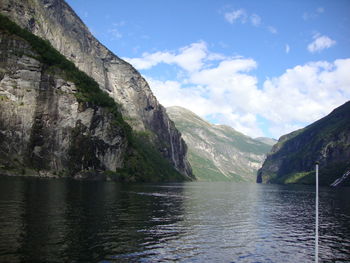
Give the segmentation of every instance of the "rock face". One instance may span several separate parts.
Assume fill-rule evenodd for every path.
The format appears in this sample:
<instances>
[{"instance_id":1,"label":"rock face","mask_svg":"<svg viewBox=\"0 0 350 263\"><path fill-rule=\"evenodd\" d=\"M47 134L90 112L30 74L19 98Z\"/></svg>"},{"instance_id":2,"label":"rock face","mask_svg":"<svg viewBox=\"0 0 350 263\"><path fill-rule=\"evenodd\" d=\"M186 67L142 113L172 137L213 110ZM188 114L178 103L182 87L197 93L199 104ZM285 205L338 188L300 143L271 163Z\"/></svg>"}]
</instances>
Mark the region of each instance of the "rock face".
<instances>
[{"instance_id":1,"label":"rock face","mask_svg":"<svg viewBox=\"0 0 350 263\"><path fill-rule=\"evenodd\" d=\"M158 102L144 79L132 66L115 55L95 39L84 24L70 7L62 0L25 0L21 1L13 0L2 0L0 4L1 13L7 16L20 25L42 38L47 40L62 54L72 61L80 69L95 79L103 90L107 92L117 102L122 105L123 116L136 131L148 131L152 133L154 143L163 156L168 159L179 172L188 177L192 176L191 168L186 158L186 146L175 126L169 119L164 108Z\"/></svg>"},{"instance_id":2,"label":"rock face","mask_svg":"<svg viewBox=\"0 0 350 263\"><path fill-rule=\"evenodd\" d=\"M258 173L257 182L270 183L294 183L315 184L314 164L317 160L320 164L320 184L329 185L344 174L350 169L350 102L347 102L333 111L327 116L301 130L296 131L281 137L268 156L262 167Z\"/></svg>"},{"instance_id":3,"label":"rock face","mask_svg":"<svg viewBox=\"0 0 350 263\"><path fill-rule=\"evenodd\" d=\"M257 171L261 166L267 154L270 150L272 146L262 142L255 140L236 131L230 127L222 125L213 125L205 121L189 110L179 107L168 107L167 111L172 120L175 122L176 126L181 132L189 148L189 160L193 169L194 174L198 180L209 181L255 181Z\"/></svg>"},{"instance_id":4,"label":"rock face","mask_svg":"<svg viewBox=\"0 0 350 263\"><path fill-rule=\"evenodd\" d=\"M4 31L0 31L0 172L5 174L18 173L25 175L33 173L49 176L59 176L63 175L82 176L84 171L92 170L97 171L113 171L123 166L125 152L128 144L123 130L113 124L113 117L111 113L101 107L92 107L85 103L78 103L75 96L76 88L74 84L61 77L62 72L58 71L48 70L47 66L36 59L37 55L26 41L16 36L11 35ZM21 166L21 171L16 170Z\"/></svg>"}]
</instances>

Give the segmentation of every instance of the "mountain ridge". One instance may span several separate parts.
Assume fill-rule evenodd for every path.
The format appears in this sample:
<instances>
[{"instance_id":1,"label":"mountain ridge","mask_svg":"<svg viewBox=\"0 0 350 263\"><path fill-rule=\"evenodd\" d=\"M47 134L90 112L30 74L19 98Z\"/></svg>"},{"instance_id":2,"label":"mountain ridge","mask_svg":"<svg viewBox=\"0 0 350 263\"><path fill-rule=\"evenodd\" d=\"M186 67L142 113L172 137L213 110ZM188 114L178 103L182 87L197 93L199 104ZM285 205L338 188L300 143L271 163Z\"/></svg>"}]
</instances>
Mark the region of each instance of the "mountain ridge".
<instances>
[{"instance_id":1,"label":"mountain ridge","mask_svg":"<svg viewBox=\"0 0 350 263\"><path fill-rule=\"evenodd\" d=\"M255 181L255 175L257 170L261 165L266 153L271 149L271 146L253 139L233 129L232 127L224 125L215 125L211 124L189 110L179 106L167 107L167 111L170 117L175 123L176 127L181 131L182 135L188 146L189 152L189 160L193 169L194 173L198 180L207 181Z\"/></svg>"},{"instance_id":2,"label":"mountain ridge","mask_svg":"<svg viewBox=\"0 0 350 263\"><path fill-rule=\"evenodd\" d=\"M329 185L350 169L350 100L334 110L323 118L303 128L283 136L279 140L279 141L272 149L259 172L257 176L257 182L270 183L294 183L315 184L314 169L314 164L317 160L320 164L320 184L325 185Z\"/></svg>"}]
</instances>

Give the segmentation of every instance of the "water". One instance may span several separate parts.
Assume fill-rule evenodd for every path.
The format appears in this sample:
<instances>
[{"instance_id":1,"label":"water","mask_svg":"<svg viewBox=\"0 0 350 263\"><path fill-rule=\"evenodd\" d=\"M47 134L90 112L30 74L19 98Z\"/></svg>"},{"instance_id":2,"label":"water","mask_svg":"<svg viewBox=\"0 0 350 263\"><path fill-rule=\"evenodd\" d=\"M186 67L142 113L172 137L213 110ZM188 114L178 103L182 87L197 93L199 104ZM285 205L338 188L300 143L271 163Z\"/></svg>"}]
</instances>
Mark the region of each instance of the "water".
<instances>
[{"instance_id":1,"label":"water","mask_svg":"<svg viewBox=\"0 0 350 263\"><path fill-rule=\"evenodd\" d=\"M69 180L53 180L30 178L0 177L0 262L194 262L314 262L314 229L315 223L314 188L305 186L287 186L223 183L203 183L128 185L122 185L111 182L81 182ZM350 262L350 188L338 189L320 188L320 262Z\"/></svg>"}]
</instances>

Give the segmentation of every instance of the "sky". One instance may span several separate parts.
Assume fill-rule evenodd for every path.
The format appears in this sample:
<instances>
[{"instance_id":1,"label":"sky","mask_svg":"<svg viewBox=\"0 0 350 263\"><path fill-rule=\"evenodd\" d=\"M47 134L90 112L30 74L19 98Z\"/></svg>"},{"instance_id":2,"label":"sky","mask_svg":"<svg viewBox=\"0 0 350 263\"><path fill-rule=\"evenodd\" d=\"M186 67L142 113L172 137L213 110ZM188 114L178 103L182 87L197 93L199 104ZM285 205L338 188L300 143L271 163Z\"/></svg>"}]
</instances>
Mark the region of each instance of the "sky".
<instances>
[{"instance_id":1,"label":"sky","mask_svg":"<svg viewBox=\"0 0 350 263\"><path fill-rule=\"evenodd\" d=\"M251 137L268 137L277 139L282 135L303 127L327 115L334 109L350 99L350 0L264 0L109 0L66 0L98 40L119 57L129 62L144 76L158 100L164 106L182 106L192 111L213 124L225 124Z\"/></svg>"}]
</instances>

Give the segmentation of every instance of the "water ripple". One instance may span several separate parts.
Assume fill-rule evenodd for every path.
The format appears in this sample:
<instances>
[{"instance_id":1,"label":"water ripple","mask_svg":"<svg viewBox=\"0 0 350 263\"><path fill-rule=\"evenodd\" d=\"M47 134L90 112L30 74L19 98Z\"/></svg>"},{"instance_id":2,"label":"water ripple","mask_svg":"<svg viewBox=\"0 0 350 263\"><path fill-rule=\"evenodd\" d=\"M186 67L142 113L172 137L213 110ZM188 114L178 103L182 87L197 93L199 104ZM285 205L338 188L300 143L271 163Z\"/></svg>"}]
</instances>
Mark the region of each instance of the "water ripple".
<instances>
[{"instance_id":1,"label":"water ripple","mask_svg":"<svg viewBox=\"0 0 350 263\"><path fill-rule=\"evenodd\" d=\"M314 250L315 217L314 210L314 188L301 186L284 186L214 183L210 184L200 183L149 185L120 185L113 183L90 183L70 181L30 180L20 178L1 179L0 189L0 262L7 262L138 262L199 262L278 263L313 262ZM346 190L333 191L333 189L321 188L320 197L320 262L350 262L350 197Z\"/></svg>"}]
</instances>

